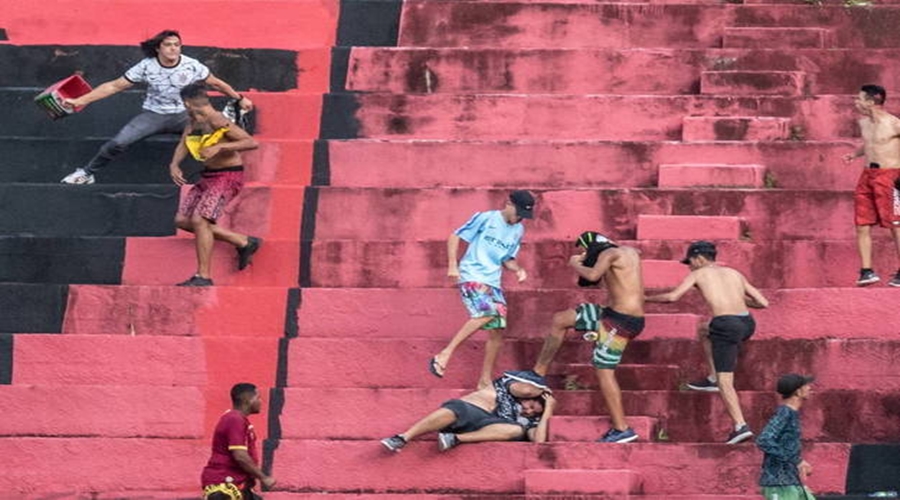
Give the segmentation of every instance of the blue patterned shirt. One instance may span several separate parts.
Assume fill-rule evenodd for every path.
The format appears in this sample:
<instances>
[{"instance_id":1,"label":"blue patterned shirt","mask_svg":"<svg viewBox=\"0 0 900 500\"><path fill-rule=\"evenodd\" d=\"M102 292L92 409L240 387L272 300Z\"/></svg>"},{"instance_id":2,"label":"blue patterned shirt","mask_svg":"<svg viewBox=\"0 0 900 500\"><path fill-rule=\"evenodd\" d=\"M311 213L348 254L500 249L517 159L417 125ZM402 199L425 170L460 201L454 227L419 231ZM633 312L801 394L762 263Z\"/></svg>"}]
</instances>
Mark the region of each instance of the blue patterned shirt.
<instances>
[{"instance_id":1,"label":"blue patterned shirt","mask_svg":"<svg viewBox=\"0 0 900 500\"><path fill-rule=\"evenodd\" d=\"M761 475L759 482L759 486L783 486L802 485L799 473L798 466L801 461L801 429L799 412L783 404L776 411L756 440L756 444L764 453Z\"/></svg>"}]
</instances>

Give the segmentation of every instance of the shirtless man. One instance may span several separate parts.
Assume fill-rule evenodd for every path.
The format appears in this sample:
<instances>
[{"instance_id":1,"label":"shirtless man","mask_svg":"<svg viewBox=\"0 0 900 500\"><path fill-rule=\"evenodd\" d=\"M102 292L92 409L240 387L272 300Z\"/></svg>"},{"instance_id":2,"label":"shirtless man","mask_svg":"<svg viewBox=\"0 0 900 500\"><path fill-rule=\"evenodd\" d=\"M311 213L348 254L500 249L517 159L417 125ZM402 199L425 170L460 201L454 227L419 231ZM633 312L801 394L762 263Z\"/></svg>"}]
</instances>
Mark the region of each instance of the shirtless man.
<instances>
[{"instance_id":1,"label":"shirtless man","mask_svg":"<svg viewBox=\"0 0 900 500\"><path fill-rule=\"evenodd\" d=\"M415 423L405 432L383 439L381 444L390 451L399 452L409 441L422 434L438 431L438 451L446 451L462 443L527 440L538 443L546 442L548 434L548 423L553 414L556 402L550 393L543 378L527 371L513 371L505 373L491 384L461 398L447 401L440 408Z\"/></svg>"},{"instance_id":2,"label":"shirtless man","mask_svg":"<svg viewBox=\"0 0 900 500\"><path fill-rule=\"evenodd\" d=\"M855 101L856 108L862 116L858 121L864 145L855 152L844 156L845 163L865 155L868 166L861 173L854 195L855 218L858 248L861 260L861 269L857 286L867 286L881 280L872 268L872 250L871 227L877 224L891 230L897 252L900 259L900 195L897 191L900 187L900 119L887 112L883 107L886 97L885 88L875 85L863 85ZM887 284L894 287L900 287L900 269Z\"/></svg>"},{"instance_id":3,"label":"shirtless man","mask_svg":"<svg viewBox=\"0 0 900 500\"><path fill-rule=\"evenodd\" d=\"M193 186L182 201L175 219L176 227L195 234L198 266L196 274L178 285L199 287L212 286L211 265L214 239L228 242L236 248L238 256L238 269L242 270L250 264L251 258L261 245L261 239L230 231L215 223L227 205L241 190L243 183L243 167L240 152L258 148L258 144L247 132L229 121L223 114L212 107L202 81L186 86L181 92L181 97L188 112L190 120L175 151L169 169L173 181L180 186L187 182L179 165L189 153L203 163L205 167L199 182Z\"/></svg>"},{"instance_id":4,"label":"shirtless man","mask_svg":"<svg viewBox=\"0 0 900 500\"><path fill-rule=\"evenodd\" d=\"M636 249L628 247L620 247L606 237L596 232L584 232L575 243L584 251L571 257L569 264L578 275L580 286L595 286L605 279L608 291L609 305L605 306L589 303L582 303L574 309L568 309L554 314L550 334L546 339L533 371L544 377L569 328L586 333L584 339L596 342L592 358L601 391L611 418L612 426L598 441L605 442L625 443L636 440L639 436L628 425L623 408L621 392L614 372L629 341L640 334L644 327L644 296L640 257Z\"/></svg>"},{"instance_id":5,"label":"shirtless man","mask_svg":"<svg viewBox=\"0 0 900 500\"><path fill-rule=\"evenodd\" d=\"M768 306L768 301L740 272L715 262L717 251L713 243L706 241L696 241L689 246L686 257L680 262L690 266L691 272L682 283L670 292L646 297L646 301L664 303L675 302L691 289L696 286L711 309L713 318L709 324L708 334L702 334L701 341L710 369L710 376L704 381L689 384L689 389L715 391L713 387L717 387L728 412L734 423L734 430L728 437L726 444L735 444L754 436L744 418L734 386L734 371L741 344L752 336L755 330L755 322L747 307L764 308Z\"/></svg>"}]
</instances>

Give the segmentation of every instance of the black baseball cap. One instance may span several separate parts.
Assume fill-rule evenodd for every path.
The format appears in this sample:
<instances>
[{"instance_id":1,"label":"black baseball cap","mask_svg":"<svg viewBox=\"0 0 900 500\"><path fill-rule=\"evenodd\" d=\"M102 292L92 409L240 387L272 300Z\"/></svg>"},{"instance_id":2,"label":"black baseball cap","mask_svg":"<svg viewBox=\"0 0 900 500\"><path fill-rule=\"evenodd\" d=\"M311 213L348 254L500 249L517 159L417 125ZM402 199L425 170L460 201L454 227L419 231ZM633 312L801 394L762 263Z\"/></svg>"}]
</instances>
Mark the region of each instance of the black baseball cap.
<instances>
[{"instance_id":1,"label":"black baseball cap","mask_svg":"<svg viewBox=\"0 0 900 500\"><path fill-rule=\"evenodd\" d=\"M517 215L525 219L533 219L533 209L535 202L533 195L528 190L516 190L511 193L509 198L511 203L515 204Z\"/></svg>"},{"instance_id":2,"label":"black baseball cap","mask_svg":"<svg viewBox=\"0 0 900 500\"><path fill-rule=\"evenodd\" d=\"M778 380L776 390L785 399L789 397L802 387L814 381L816 379L811 376L806 376L794 373L781 376Z\"/></svg>"},{"instance_id":3,"label":"black baseball cap","mask_svg":"<svg viewBox=\"0 0 900 500\"><path fill-rule=\"evenodd\" d=\"M715 258L717 252L715 244L708 241L701 240L692 242L687 250L685 258L680 261L681 263L686 265L690 263L690 258L700 255L707 255Z\"/></svg>"},{"instance_id":4,"label":"black baseball cap","mask_svg":"<svg viewBox=\"0 0 900 500\"><path fill-rule=\"evenodd\" d=\"M584 231L575 242L576 246L586 249L592 244L596 244L608 246L617 246L615 242L601 233L594 231Z\"/></svg>"}]
</instances>

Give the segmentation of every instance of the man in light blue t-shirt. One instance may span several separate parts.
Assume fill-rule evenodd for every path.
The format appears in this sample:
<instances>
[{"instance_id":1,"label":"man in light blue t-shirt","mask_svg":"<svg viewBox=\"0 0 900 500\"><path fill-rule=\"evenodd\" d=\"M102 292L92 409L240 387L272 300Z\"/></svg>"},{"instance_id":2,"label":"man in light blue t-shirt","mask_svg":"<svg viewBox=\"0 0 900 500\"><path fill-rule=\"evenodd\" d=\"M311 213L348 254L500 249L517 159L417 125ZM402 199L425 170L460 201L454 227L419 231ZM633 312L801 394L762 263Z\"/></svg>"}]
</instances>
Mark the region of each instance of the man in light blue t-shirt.
<instances>
[{"instance_id":1,"label":"man in light blue t-shirt","mask_svg":"<svg viewBox=\"0 0 900 500\"><path fill-rule=\"evenodd\" d=\"M429 371L436 376L442 378L455 349L472 334L481 329L490 331L486 346L483 368L478 384L479 389L491 384L494 363L502 343L502 332L506 325L506 302L501 289L501 276L503 267L516 273L519 282L526 280L527 274L518 264L516 260L524 230L522 219L533 219L534 196L529 192L522 190L513 191L503 209L476 213L448 238L448 276L457 279L462 300L471 317L459 330L447 346L429 361ZM461 261L457 262L460 239L468 242L468 247Z\"/></svg>"}]
</instances>

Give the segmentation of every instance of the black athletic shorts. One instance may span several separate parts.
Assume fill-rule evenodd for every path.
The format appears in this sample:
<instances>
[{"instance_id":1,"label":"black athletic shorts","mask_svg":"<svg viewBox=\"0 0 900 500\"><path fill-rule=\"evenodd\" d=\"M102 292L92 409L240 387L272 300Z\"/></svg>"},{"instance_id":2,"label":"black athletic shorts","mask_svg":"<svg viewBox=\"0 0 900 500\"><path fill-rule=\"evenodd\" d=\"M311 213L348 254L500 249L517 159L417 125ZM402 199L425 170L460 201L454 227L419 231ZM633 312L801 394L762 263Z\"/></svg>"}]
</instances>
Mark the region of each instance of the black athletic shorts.
<instances>
[{"instance_id":1,"label":"black athletic shorts","mask_svg":"<svg viewBox=\"0 0 900 500\"><path fill-rule=\"evenodd\" d=\"M519 425L519 424L497 416L475 405L458 399L454 399L443 403L442 407L451 411L456 415L457 419L454 423L444 429L445 432L460 433L464 433L476 431L486 426L496 424ZM523 440L525 434L523 426Z\"/></svg>"},{"instance_id":2,"label":"black athletic shorts","mask_svg":"<svg viewBox=\"0 0 900 500\"><path fill-rule=\"evenodd\" d=\"M729 373L734 372L741 343L747 340L755 333L755 322L752 316L748 315L729 315L713 317L709 325L709 336L711 343L715 371Z\"/></svg>"}]
</instances>

